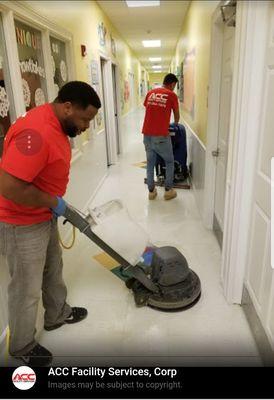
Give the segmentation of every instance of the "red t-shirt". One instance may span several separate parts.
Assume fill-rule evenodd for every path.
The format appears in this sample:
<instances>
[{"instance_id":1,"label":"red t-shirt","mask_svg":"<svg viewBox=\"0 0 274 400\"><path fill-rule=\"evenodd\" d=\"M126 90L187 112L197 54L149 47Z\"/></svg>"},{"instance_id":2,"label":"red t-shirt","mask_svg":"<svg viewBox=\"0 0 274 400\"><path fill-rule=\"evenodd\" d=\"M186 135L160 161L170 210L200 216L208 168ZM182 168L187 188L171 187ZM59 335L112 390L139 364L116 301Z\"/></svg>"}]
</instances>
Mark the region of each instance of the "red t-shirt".
<instances>
[{"instance_id":1,"label":"red t-shirt","mask_svg":"<svg viewBox=\"0 0 274 400\"><path fill-rule=\"evenodd\" d=\"M146 135L157 136L167 136L170 122L171 110L175 111L179 109L178 99L177 95L172 91L163 87L151 90L147 94L144 103L146 110L142 133Z\"/></svg>"},{"instance_id":2,"label":"red t-shirt","mask_svg":"<svg viewBox=\"0 0 274 400\"><path fill-rule=\"evenodd\" d=\"M24 181L31 183L40 190L55 196L64 196L69 178L69 172L71 156L71 150L69 140L67 136L63 131L60 123L55 114L50 104L45 104L31 110L17 120L10 128L5 138L4 143L3 155L0 161L0 175L1 169L14 176ZM49 208L41 208L27 207L22 205L16 204L0 195L0 221L7 223L19 225L29 225L46 221L52 219L52 213Z\"/></svg>"}]
</instances>

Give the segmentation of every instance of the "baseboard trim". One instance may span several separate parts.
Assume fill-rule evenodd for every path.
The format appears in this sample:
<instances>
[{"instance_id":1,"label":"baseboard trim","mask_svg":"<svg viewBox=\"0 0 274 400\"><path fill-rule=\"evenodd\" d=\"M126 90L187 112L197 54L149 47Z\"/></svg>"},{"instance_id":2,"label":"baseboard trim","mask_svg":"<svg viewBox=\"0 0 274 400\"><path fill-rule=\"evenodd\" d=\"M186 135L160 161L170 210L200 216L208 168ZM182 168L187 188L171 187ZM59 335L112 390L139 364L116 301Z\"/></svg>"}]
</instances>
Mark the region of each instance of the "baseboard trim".
<instances>
[{"instance_id":1,"label":"baseboard trim","mask_svg":"<svg viewBox=\"0 0 274 400\"><path fill-rule=\"evenodd\" d=\"M267 367L274 367L274 353L264 329L255 309L254 304L253 306L252 300L246 287L244 286L243 294L242 299L242 308L244 312L249 324L255 340L263 363Z\"/></svg>"},{"instance_id":2,"label":"baseboard trim","mask_svg":"<svg viewBox=\"0 0 274 400\"><path fill-rule=\"evenodd\" d=\"M223 232L217 219L214 213L213 220L213 231L218 242L220 247L220 249L222 249L223 243Z\"/></svg>"}]
</instances>

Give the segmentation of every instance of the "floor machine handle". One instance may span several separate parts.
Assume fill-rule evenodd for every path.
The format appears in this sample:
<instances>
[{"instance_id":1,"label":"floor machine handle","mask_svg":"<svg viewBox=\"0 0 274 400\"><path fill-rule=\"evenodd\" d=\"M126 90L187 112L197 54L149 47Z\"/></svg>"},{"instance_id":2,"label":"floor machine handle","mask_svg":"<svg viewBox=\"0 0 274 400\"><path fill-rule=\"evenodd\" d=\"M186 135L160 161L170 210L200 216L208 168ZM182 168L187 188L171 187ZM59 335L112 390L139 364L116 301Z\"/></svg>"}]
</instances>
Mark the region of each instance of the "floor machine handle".
<instances>
[{"instance_id":1,"label":"floor machine handle","mask_svg":"<svg viewBox=\"0 0 274 400\"><path fill-rule=\"evenodd\" d=\"M159 288L149 279L147 277L143 270L137 265L133 266L108 245L93 232L90 225L88 221L83 217L71 206L67 205L63 217L68 221L93 241L97 245L120 264L120 265L136 279L143 284L146 288L155 293L159 293Z\"/></svg>"}]
</instances>

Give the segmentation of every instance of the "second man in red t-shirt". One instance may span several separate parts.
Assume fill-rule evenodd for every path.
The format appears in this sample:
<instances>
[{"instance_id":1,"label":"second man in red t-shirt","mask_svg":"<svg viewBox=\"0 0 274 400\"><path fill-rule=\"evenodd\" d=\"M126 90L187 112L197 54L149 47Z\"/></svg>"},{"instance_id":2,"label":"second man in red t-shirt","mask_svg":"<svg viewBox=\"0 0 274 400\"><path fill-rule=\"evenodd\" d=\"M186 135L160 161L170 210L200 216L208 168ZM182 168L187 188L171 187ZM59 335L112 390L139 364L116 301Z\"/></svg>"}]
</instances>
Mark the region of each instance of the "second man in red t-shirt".
<instances>
[{"instance_id":1,"label":"second man in red t-shirt","mask_svg":"<svg viewBox=\"0 0 274 400\"><path fill-rule=\"evenodd\" d=\"M156 156L159 155L164 159L166 167L165 192L164 199L169 200L174 198L178 195L173 188L174 172L174 159L171 139L169 135L169 127L171 111L173 111L175 124L179 123L180 116L178 98L174 91L178 79L175 75L170 73L165 76L163 83L163 87L153 89L147 93L144 103L146 110L142 132L144 136L144 142L147 159L147 182L149 193L149 199L152 200L157 196L154 179L154 169L156 162Z\"/></svg>"}]
</instances>

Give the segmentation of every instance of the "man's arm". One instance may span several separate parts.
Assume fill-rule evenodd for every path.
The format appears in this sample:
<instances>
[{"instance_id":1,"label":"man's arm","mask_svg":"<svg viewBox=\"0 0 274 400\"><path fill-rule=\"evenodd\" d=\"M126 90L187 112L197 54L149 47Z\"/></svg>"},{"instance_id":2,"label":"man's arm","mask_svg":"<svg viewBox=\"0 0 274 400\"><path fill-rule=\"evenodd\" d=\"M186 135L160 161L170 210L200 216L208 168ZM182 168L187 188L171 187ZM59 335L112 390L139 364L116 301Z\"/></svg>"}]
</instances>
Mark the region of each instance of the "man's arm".
<instances>
[{"instance_id":1,"label":"man's arm","mask_svg":"<svg viewBox=\"0 0 274 400\"><path fill-rule=\"evenodd\" d=\"M176 124L178 124L180 119L180 113L178 108L177 110L173 110L174 118L175 125Z\"/></svg>"},{"instance_id":2,"label":"man's arm","mask_svg":"<svg viewBox=\"0 0 274 400\"><path fill-rule=\"evenodd\" d=\"M12 201L18 204L31 207L42 207L53 208L57 206L58 202L56 197L42 191L37 188L32 184L25 181L19 179L1 169L0 174L0 194L7 199Z\"/></svg>"}]
</instances>

